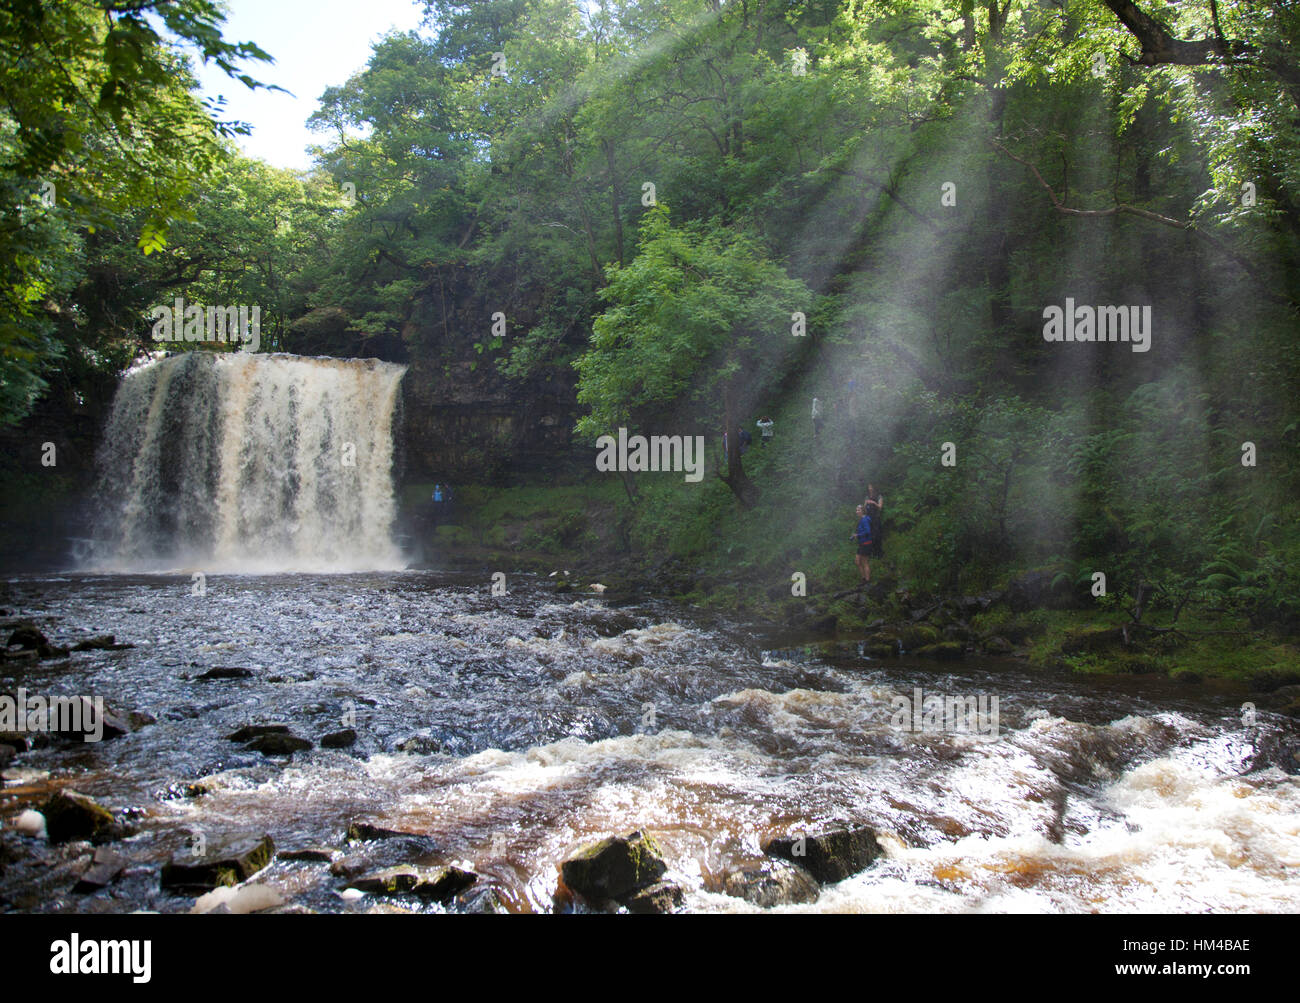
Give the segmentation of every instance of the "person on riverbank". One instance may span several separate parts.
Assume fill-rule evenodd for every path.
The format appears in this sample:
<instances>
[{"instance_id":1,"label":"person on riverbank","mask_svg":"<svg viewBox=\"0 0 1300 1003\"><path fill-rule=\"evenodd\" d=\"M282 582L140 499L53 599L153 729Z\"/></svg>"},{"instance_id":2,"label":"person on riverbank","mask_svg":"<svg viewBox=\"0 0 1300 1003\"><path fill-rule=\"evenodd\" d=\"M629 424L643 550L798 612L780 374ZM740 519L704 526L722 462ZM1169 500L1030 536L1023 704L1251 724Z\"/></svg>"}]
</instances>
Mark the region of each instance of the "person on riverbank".
<instances>
[{"instance_id":1,"label":"person on riverbank","mask_svg":"<svg viewBox=\"0 0 1300 1003\"><path fill-rule=\"evenodd\" d=\"M811 415L814 439L818 437L821 429L823 415L821 403L817 396L812 399Z\"/></svg>"},{"instance_id":2,"label":"person on riverbank","mask_svg":"<svg viewBox=\"0 0 1300 1003\"><path fill-rule=\"evenodd\" d=\"M773 420L769 416L764 416L756 421L756 425L760 430L760 440L761 446L766 447L772 439L774 434L773 430L774 426Z\"/></svg>"},{"instance_id":3,"label":"person on riverbank","mask_svg":"<svg viewBox=\"0 0 1300 1003\"><path fill-rule=\"evenodd\" d=\"M883 559L883 497L873 484L868 482L866 496L862 505L870 518L872 526L872 556Z\"/></svg>"},{"instance_id":4,"label":"person on riverbank","mask_svg":"<svg viewBox=\"0 0 1300 1003\"><path fill-rule=\"evenodd\" d=\"M872 534L871 521L863 504L856 507L855 513L858 517L858 522L852 537L857 543L855 562L864 584L870 582L870 572L869 557L871 552Z\"/></svg>"}]
</instances>

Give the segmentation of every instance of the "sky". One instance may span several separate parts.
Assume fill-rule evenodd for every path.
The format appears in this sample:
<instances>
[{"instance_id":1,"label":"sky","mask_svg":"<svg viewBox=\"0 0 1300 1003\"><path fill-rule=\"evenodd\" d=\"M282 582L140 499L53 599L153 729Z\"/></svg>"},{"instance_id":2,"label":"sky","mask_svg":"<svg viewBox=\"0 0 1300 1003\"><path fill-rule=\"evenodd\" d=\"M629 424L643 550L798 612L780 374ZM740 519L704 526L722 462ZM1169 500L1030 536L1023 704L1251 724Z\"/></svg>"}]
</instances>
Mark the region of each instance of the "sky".
<instances>
[{"instance_id":1,"label":"sky","mask_svg":"<svg viewBox=\"0 0 1300 1003\"><path fill-rule=\"evenodd\" d=\"M253 128L252 135L235 138L246 153L282 168L305 170L312 164L305 147L326 141L329 137L308 131L305 120L318 108L318 99L326 87L342 83L366 64L371 52L371 44L390 29L408 30L418 27L424 7L409 0L228 0L229 14L223 34L228 41L252 41L276 59L274 64L246 62L242 69L257 80L285 88L290 94L250 89L227 76L213 64L196 67L204 93L212 98L222 94L227 100L222 119L247 121Z\"/></svg>"}]
</instances>

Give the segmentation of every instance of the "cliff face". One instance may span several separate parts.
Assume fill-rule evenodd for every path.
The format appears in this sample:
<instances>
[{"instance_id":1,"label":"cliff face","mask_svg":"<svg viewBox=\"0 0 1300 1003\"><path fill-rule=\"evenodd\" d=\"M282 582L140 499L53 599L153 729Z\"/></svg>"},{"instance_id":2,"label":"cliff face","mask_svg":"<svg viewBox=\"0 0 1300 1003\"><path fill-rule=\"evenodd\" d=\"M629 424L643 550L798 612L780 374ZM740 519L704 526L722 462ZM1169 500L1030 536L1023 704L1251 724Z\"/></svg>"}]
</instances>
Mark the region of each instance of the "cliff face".
<instances>
[{"instance_id":1,"label":"cliff face","mask_svg":"<svg viewBox=\"0 0 1300 1003\"><path fill-rule=\"evenodd\" d=\"M418 362L411 364L401 386L402 413L398 425L398 469L395 474L399 484L440 480L455 483L503 483L515 475L556 472L581 462L574 454L571 430L577 418L572 386L556 382L509 383L490 366L471 367L468 362L436 367Z\"/></svg>"}]
</instances>

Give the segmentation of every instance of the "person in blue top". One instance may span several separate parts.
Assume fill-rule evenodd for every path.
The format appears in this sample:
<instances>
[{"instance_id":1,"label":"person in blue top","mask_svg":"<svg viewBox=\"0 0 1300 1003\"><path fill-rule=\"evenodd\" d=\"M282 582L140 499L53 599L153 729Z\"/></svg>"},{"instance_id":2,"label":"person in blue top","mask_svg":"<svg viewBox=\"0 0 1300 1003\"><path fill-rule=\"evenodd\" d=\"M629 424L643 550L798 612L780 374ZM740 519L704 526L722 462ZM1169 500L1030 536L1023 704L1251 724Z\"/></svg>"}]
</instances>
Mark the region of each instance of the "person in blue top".
<instances>
[{"instance_id":1,"label":"person in blue top","mask_svg":"<svg viewBox=\"0 0 1300 1003\"><path fill-rule=\"evenodd\" d=\"M855 561L864 583L870 582L870 574L869 557L872 548L871 533L871 521L863 506L859 504L855 511L859 521L852 537L857 543L857 549Z\"/></svg>"}]
</instances>

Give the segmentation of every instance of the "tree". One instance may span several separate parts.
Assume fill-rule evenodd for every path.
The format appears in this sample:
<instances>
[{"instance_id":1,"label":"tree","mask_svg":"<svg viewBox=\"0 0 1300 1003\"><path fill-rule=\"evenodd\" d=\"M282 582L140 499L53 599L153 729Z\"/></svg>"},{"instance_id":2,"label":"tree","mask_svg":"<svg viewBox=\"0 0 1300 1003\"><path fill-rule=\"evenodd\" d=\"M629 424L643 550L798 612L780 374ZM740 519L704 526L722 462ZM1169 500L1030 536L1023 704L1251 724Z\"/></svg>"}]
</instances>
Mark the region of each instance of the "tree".
<instances>
[{"instance_id":1,"label":"tree","mask_svg":"<svg viewBox=\"0 0 1300 1003\"><path fill-rule=\"evenodd\" d=\"M809 290L769 259L755 239L709 226L673 228L666 205L659 205L644 223L637 255L627 267L609 266L602 299L609 305L595 321L590 350L575 363L579 373L578 401L592 409L576 426L580 434L594 437L624 427L640 427L669 420L723 429L727 437L726 466L718 474L742 505L752 505L758 492L743 470L739 446L740 420L771 392L793 347L791 314L808 311Z\"/></svg>"}]
</instances>

